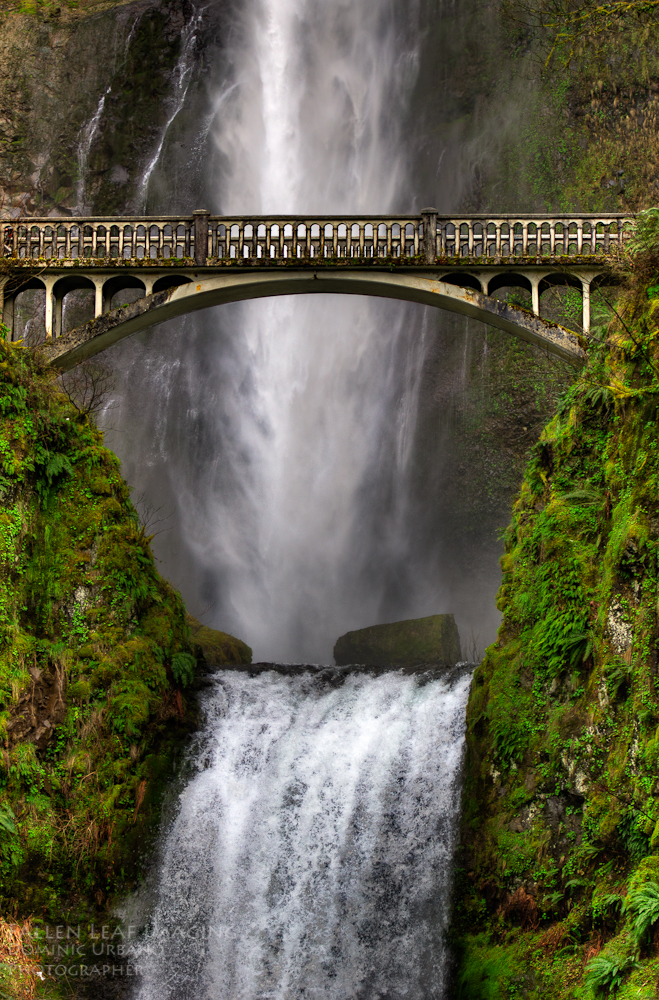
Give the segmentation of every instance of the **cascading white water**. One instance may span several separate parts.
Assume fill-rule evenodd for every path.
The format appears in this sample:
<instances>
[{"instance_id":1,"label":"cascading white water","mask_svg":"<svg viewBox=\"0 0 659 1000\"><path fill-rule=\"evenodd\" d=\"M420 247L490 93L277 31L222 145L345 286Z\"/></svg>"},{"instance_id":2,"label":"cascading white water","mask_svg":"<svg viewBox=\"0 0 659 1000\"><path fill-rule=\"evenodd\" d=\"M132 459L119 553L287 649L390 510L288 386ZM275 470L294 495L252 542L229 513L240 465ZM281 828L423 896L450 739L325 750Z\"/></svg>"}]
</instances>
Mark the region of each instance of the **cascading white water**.
<instances>
[{"instance_id":1,"label":"cascading white water","mask_svg":"<svg viewBox=\"0 0 659 1000\"><path fill-rule=\"evenodd\" d=\"M441 1000L447 973L446 932L452 856L459 802L458 777L462 753L468 674L453 680L430 680L390 672L378 677L355 673L340 684L309 672L292 678L269 672L256 677L229 671L217 675L216 688L207 701L207 725L190 753L194 774L181 797L178 811L164 841L153 913L134 954L139 978L137 1000L378 1000Z\"/></svg>"},{"instance_id":2,"label":"cascading white water","mask_svg":"<svg viewBox=\"0 0 659 1000\"><path fill-rule=\"evenodd\" d=\"M206 702L207 724L188 757L193 773L163 839L152 886L134 901L134 911L150 914L134 956L140 976L136 1000L404 1000L443 1000L447 973L446 934L468 676L445 682L393 673L336 678L309 670L301 675L221 673ZM149 465L160 488L166 476L179 513L177 526L220 625L249 641L258 659L326 662L340 633L381 620L448 610L433 575L429 581L411 556L414 532L410 487L426 326L423 314L393 303L314 296L239 305L186 320L168 342L152 333L141 357L141 374L123 389L136 403L145 379L155 404L129 432L137 435L141 482ZM417 3L391 0L248 0L235 6L222 64L211 83L212 109L196 130L195 156L215 148L211 210L227 214L414 211L414 196L403 133L417 70L419 35Z\"/></svg>"}]
</instances>

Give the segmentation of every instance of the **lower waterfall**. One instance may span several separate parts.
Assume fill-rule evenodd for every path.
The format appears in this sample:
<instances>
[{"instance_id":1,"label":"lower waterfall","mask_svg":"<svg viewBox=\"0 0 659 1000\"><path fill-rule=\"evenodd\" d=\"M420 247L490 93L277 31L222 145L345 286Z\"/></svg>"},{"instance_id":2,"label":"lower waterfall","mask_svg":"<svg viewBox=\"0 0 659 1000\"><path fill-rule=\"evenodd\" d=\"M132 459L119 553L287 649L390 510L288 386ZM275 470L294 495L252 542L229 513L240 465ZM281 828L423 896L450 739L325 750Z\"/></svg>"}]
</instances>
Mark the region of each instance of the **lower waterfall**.
<instances>
[{"instance_id":1,"label":"lower waterfall","mask_svg":"<svg viewBox=\"0 0 659 1000\"><path fill-rule=\"evenodd\" d=\"M204 704L206 721L189 752L190 777L162 839L156 884L145 904L151 915L135 949L138 1000L294 1000L298 998L425 1000L443 998L447 973L446 929L448 921L452 855L456 838L465 708L471 675L459 670L450 678L389 672L376 676L364 673L342 674L331 668L288 676L271 670L257 675L228 670L215 674Z\"/></svg>"}]
</instances>

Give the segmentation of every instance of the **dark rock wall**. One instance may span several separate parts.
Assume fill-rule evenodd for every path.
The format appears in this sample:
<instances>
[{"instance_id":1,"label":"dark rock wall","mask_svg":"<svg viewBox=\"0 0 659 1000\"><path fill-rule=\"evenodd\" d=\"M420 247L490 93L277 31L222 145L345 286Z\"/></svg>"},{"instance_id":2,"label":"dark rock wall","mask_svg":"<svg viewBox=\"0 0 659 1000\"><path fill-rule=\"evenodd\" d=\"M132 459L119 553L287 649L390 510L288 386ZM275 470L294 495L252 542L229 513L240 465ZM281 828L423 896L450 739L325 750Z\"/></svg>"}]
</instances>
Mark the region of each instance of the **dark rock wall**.
<instances>
[{"instance_id":1,"label":"dark rock wall","mask_svg":"<svg viewBox=\"0 0 659 1000\"><path fill-rule=\"evenodd\" d=\"M181 53L182 39L194 12L190 0L139 0L75 18L43 18L17 13L0 13L0 212L24 215L70 214L76 207L79 176L79 148L105 94L105 101L90 143L86 203L97 214L126 211L127 206L138 197L141 176L171 110L174 71Z\"/></svg>"}]
</instances>

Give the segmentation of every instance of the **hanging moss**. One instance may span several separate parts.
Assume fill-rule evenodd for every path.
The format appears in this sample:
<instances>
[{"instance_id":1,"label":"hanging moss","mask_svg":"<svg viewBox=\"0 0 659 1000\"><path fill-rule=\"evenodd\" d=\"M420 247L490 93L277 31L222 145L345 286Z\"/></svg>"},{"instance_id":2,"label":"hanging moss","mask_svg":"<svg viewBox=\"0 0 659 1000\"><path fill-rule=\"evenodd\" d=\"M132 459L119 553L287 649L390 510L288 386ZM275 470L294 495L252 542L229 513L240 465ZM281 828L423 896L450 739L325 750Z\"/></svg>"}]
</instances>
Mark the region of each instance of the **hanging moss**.
<instances>
[{"instance_id":1,"label":"hanging moss","mask_svg":"<svg viewBox=\"0 0 659 1000\"><path fill-rule=\"evenodd\" d=\"M504 616L498 637L475 674L469 705L457 944L459 958L455 996L472 999L512 997L565 1000L579 996L656 997L659 993L659 901L659 820L659 704L657 674L659 626L659 311L645 291L658 260L654 251L631 260L633 270L617 306L620 316L591 348L588 366L567 393L534 450L506 534L498 605ZM643 910L643 933L634 930ZM639 895L639 881L651 887Z\"/></svg>"}]
</instances>

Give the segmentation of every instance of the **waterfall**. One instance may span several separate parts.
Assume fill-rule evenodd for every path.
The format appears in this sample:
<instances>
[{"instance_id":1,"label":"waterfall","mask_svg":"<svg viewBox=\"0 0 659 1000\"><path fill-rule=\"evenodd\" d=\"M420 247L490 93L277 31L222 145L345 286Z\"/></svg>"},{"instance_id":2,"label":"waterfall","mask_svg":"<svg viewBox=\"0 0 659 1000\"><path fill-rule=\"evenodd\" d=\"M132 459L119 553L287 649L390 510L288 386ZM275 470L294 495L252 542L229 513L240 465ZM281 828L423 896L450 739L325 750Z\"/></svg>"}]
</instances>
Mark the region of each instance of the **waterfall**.
<instances>
[{"instance_id":1,"label":"waterfall","mask_svg":"<svg viewBox=\"0 0 659 1000\"><path fill-rule=\"evenodd\" d=\"M109 84L100 98L94 115L82 128L79 135L76 155L77 159L78 177L76 183L76 199L75 214L84 215L90 210L87 201L87 175L89 156L92 144L97 135L107 96L112 88Z\"/></svg>"},{"instance_id":2,"label":"waterfall","mask_svg":"<svg viewBox=\"0 0 659 1000\"><path fill-rule=\"evenodd\" d=\"M140 213L144 212L150 178L159 161L164 144L172 125L184 106L195 64L194 58L198 35L203 19L203 11L194 9L184 28L181 39L181 51L175 66L172 79L173 85L167 116L167 120L155 149L144 169L134 203L135 210Z\"/></svg>"},{"instance_id":3,"label":"waterfall","mask_svg":"<svg viewBox=\"0 0 659 1000\"><path fill-rule=\"evenodd\" d=\"M447 969L445 936L458 803L458 783L469 675L438 681L391 672L377 677L353 673L341 683L321 672L291 677L269 672L256 677L228 670L219 674L206 704L207 722L190 753L191 776L163 844L152 914L135 950L139 1000L294 1000L305 997L359 1000L428 1000L443 997Z\"/></svg>"},{"instance_id":4,"label":"waterfall","mask_svg":"<svg viewBox=\"0 0 659 1000\"><path fill-rule=\"evenodd\" d=\"M142 339L154 349L132 368L123 391L130 410L141 414L124 427L131 444L116 442L122 458L129 449L139 488L158 500L169 492L176 509L176 535L169 534L164 570L181 587L193 611L210 609L210 622L247 640L258 659L328 663L335 639L343 632L382 620L419 616L451 609L436 584L415 566L409 488L427 322L422 309L358 298L311 296L242 304L178 322L169 347L161 332ZM222 213L377 213L415 210L409 146L403 131L417 74L419 35L417 3L401 6L392 0L251 0L234 8L221 58L209 75L209 112L198 121L192 148L206 163L207 208ZM149 208L169 211L165 169L157 171L157 202ZM167 158L190 144L177 141L167 154L163 134L155 156ZM145 381L154 410L142 411Z\"/></svg>"}]
</instances>

